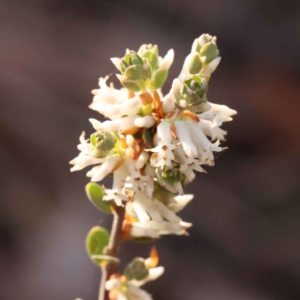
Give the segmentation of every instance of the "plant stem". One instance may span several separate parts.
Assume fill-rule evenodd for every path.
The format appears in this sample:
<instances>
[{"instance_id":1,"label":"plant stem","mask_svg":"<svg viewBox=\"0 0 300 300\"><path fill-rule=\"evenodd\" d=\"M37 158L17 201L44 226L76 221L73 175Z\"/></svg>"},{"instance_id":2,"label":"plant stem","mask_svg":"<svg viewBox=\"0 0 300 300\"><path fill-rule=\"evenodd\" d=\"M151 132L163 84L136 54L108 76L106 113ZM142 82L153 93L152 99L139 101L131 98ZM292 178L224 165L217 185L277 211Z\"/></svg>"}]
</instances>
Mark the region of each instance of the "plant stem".
<instances>
[{"instance_id":1,"label":"plant stem","mask_svg":"<svg viewBox=\"0 0 300 300\"><path fill-rule=\"evenodd\" d=\"M110 256L117 257L121 242L121 231L125 213L125 211L124 207L118 206L116 206L113 215L114 217L111 231L109 244L106 249L105 254ZM98 300L109 300L108 295L108 291L105 290L105 284L107 280L109 280L110 276L115 273L116 269L116 263L109 263L104 267L102 267L102 273L100 286L99 291L99 296Z\"/></svg>"}]
</instances>

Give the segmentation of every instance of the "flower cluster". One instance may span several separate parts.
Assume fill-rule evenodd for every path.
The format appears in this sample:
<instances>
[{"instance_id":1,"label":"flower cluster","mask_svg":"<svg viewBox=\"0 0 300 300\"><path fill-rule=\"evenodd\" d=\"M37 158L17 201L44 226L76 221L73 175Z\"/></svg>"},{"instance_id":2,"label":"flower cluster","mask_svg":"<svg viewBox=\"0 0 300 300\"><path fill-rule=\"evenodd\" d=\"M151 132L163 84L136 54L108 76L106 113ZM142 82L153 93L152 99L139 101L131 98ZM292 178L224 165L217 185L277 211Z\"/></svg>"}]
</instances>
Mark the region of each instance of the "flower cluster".
<instances>
[{"instance_id":1,"label":"flower cluster","mask_svg":"<svg viewBox=\"0 0 300 300\"><path fill-rule=\"evenodd\" d=\"M92 182L101 182L107 175L112 175L113 180L111 188L102 187L102 201L115 205L125 207L125 217L122 229L122 239L157 238L165 234L187 235L187 230L192 224L183 221L176 213L192 200L193 195L184 195L183 188L195 178L195 171L205 173L205 166L214 166L214 153L222 151L221 142L225 140L226 131L220 128L223 122L231 121L236 112L224 105L213 104L207 100L208 82L213 72L218 66L220 59L215 37L205 34L194 41L191 52L186 58L180 75L174 80L170 91L164 96L161 90L174 59L174 51L170 49L164 58L160 57L158 47L154 45L142 45L138 51L127 50L123 58L111 58L112 62L120 72L117 77L123 87L119 89L108 83L109 77L99 79L99 89L92 91L94 98L90 107L108 119L103 122L93 119L89 119L95 131L88 139L83 132L78 147L80 154L70 162L73 166L70 171L77 171L89 166L94 166L86 173ZM124 284L121 277L107 282L107 289L118 292L120 296L110 299L131 299L130 290L141 296L133 299L151 299L127 279ZM124 295L123 290L127 291Z\"/></svg>"}]
</instances>

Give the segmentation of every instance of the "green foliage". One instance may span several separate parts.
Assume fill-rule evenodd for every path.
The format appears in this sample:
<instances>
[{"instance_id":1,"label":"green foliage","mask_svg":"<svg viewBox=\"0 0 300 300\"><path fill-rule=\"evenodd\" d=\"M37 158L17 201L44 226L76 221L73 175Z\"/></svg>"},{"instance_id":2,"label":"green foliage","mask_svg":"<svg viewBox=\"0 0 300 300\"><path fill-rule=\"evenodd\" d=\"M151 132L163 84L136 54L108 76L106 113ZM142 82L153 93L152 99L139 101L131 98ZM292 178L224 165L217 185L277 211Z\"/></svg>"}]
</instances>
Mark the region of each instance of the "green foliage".
<instances>
[{"instance_id":1,"label":"green foliage","mask_svg":"<svg viewBox=\"0 0 300 300\"><path fill-rule=\"evenodd\" d=\"M158 89L162 87L166 80L168 75L168 69L163 69L159 70L156 70L158 71L154 73L151 82L151 87L154 89Z\"/></svg>"},{"instance_id":2,"label":"green foliage","mask_svg":"<svg viewBox=\"0 0 300 300\"><path fill-rule=\"evenodd\" d=\"M106 213L112 213L112 202L111 200L107 201L108 200L103 200L103 198L105 194L104 188L98 184L93 182L91 182L87 184L85 188L88 199L92 202L93 205L102 211Z\"/></svg>"},{"instance_id":3,"label":"green foliage","mask_svg":"<svg viewBox=\"0 0 300 300\"><path fill-rule=\"evenodd\" d=\"M94 263L99 266L103 263L105 263L105 259L93 258L93 256L102 255L103 255L104 248L108 245L109 241L109 234L105 228L98 226L94 226L89 232L86 238L86 249L88 254Z\"/></svg>"}]
</instances>

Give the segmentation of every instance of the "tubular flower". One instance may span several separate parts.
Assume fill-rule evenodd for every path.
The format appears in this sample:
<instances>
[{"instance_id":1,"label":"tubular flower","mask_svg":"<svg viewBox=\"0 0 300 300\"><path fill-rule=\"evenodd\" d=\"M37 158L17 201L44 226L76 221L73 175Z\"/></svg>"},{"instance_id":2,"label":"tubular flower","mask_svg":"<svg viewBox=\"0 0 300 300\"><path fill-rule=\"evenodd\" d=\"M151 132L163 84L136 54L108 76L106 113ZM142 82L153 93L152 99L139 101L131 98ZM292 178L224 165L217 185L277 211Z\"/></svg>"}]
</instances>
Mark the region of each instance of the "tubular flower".
<instances>
[{"instance_id":1,"label":"tubular flower","mask_svg":"<svg viewBox=\"0 0 300 300\"><path fill-rule=\"evenodd\" d=\"M174 80L170 91L164 96L160 90L168 75L168 71L174 59L174 51L170 50L164 58L160 57L157 45L142 45L137 52L127 50L124 57L110 59L119 71L118 77L123 87L119 89L107 84L109 77L99 79L99 89L92 91L94 97L90 108L98 112L108 119L103 122L93 119L89 119L95 131L88 139L83 132L78 147L80 154L69 163L73 165L71 171L81 170L86 167L92 167L87 173L92 182L100 182L108 175L112 175L112 188L104 188L103 201L115 202L116 206L124 206L126 212L123 228L124 239L149 238L157 238L165 234L186 234L191 224L183 221L175 214L193 198L189 195L184 195L184 187L196 177L195 172L206 173L205 166L214 166L214 153L227 149L221 146L221 141L225 141L226 131L220 128L224 122L231 121L236 111L225 106L212 103L208 101L208 80L220 61L219 52L216 43L216 38L206 34L195 40L191 53L186 59L181 74Z\"/></svg>"}]
</instances>

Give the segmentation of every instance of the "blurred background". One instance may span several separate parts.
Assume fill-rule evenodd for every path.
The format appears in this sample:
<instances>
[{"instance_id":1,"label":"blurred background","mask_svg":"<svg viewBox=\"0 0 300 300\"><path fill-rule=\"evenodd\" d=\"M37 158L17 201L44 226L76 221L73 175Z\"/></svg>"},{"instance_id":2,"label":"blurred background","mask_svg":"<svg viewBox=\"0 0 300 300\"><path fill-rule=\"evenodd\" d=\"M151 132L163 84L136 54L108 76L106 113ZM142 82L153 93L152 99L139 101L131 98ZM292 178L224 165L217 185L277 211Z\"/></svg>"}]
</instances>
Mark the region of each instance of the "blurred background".
<instances>
[{"instance_id":1,"label":"blurred background","mask_svg":"<svg viewBox=\"0 0 300 300\"><path fill-rule=\"evenodd\" d=\"M258 0L162 1L112 0L108 1L78 0L0 0L0 150L1 160L0 177L0 300L22 299L65 300L80 297L86 300L96 300L101 272L90 261L85 252L84 239L90 228L95 225L110 227L111 217L98 212L86 199L84 187L88 181L84 171L70 174L68 162L77 155L78 137L83 130L90 134L93 130L87 118L98 118L97 113L87 108L93 99L90 91L98 86L98 78L115 71L109 57L121 57L127 47L137 50L142 43L158 44L162 56L172 47L175 51L175 62L171 69L165 92L179 71L194 39L205 32L218 36L218 43L223 59L217 71L213 74L208 95L210 101L227 105L239 111L233 122L224 125L229 132L226 144L230 149L216 159L216 167L208 169L208 175L198 174L196 180L187 188L187 192L196 194L195 200L180 214L184 220L193 222L189 237L167 236L157 242L162 264L167 269L164 276L145 287L156 300L287 300L300 299L300 119L300 0ZM122 259L125 264L135 255L147 257L151 246L126 243L122 246Z\"/></svg>"}]
</instances>

